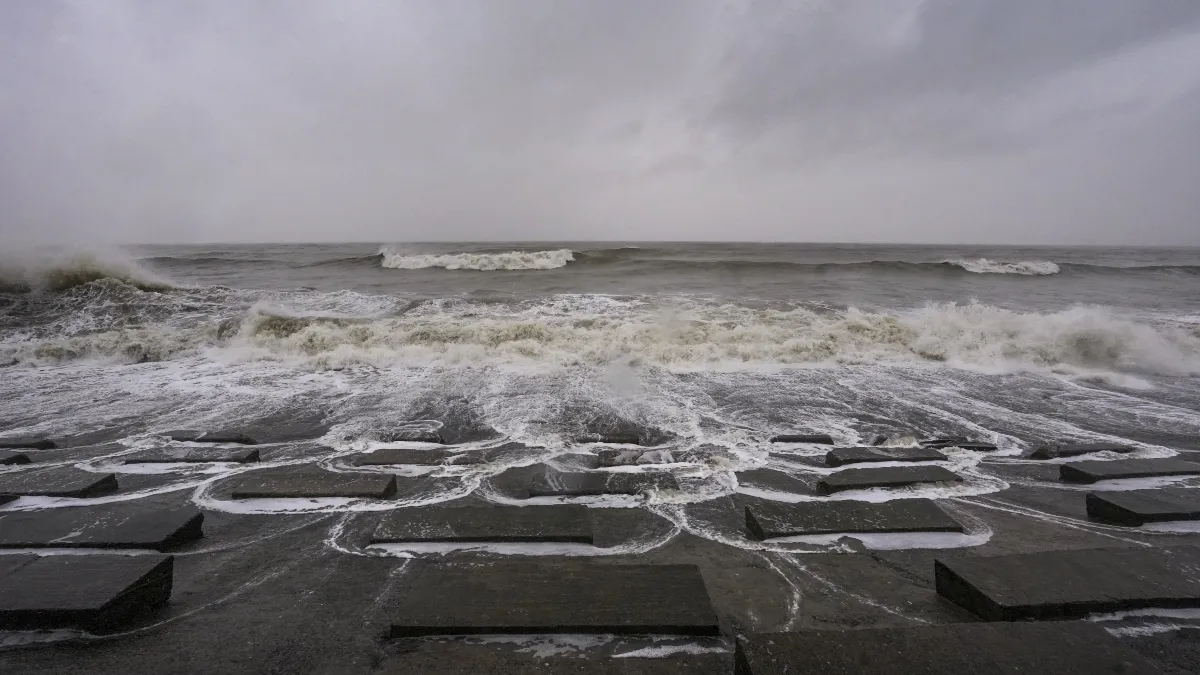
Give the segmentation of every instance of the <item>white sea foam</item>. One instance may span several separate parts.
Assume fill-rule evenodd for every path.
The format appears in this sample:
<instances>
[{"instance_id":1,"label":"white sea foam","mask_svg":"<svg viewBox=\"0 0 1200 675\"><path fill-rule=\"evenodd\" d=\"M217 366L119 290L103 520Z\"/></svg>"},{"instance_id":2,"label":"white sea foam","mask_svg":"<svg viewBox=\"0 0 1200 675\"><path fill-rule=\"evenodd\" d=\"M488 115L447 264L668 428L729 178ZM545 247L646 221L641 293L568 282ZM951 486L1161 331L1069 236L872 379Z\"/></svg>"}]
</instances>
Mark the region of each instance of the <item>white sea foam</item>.
<instances>
[{"instance_id":1,"label":"white sea foam","mask_svg":"<svg viewBox=\"0 0 1200 675\"><path fill-rule=\"evenodd\" d=\"M814 535L801 535L769 539L766 543L775 544L794 543L827 546L833 545L844 539L858 540L865 548L876 550L898 550L964 548L979 546L990 540L992 533L989 529L978 533L969 534L954 532L863 533L837 533Z\"/></svg>"},{"instance_id":2,"label":"white sea foam","mask_svg":"<svg viewBox=\"0 0 1200 675\"><path fill-rule=\"evenodd\" d=\"M1037 276L1052 275L1060 272L1060 268L1056 263L1048 261L1026 261L1014 262L994 261L984 258L973 260L951 260L946 262L957 266L969 272L983 274L1011 274Z\"/></svg>"},{"instance_id":3,"label":"white sea foam","mask_svg":"<svg viewBox=\"0 0 1200 675\"><path fill-rule=\"evenodd\" d=\"M500 253L409 254L392 247L383 247L380 251L383 267L395 269L410 269L443 268L451 270L476 270L485 271L508 270L545 270L563 267L574 260L574 252L568 249L536 251L516 251Z\"/></svg>"},{"instance_id":4,"label":"white sea foam","mask_svg":"<svg viewBox=\"0 0 1200 675\"><path fill-rule=\"evenodd\" d=\"M956 366L1001 370L1044 369L1171 374L1200 373L1200 337L1169 326L1155 326L1099 308L1081 307L1054 313L1017 312L977 303L932 305L912 312L891 314L860 311L817 312L802 308L788 311L749 308L733 305L697 305L667 314L632 302L557 313L538 305L526 307L465 305L365 322L334 318L295 318L252 312L234 343L270 354L311 357L326 365L365 363L377 365L444 363L448 365L535 361L558 365L628 363L687 367L707 365L942 362Z\"/></svg>"},{"instance_id":5,"label":"white sea foam","mask_svg":"<svg viewBox=\"0 0 1200 675\"><path fill-rule=\"evenodd\" d=\"M779 310L689 301L669 309L656 308L640 300L594 302L589 295L540 303L488 305L459 302L432 302L400 315L363 317L296 315L260 305L250 309L239 326L213 322L187 327L150 326L42 340L15 337L0 345L0 358L36 365L86 358L162 361L215 348L221 360L302 360L318 368L336 368L362 364L377 366L484 366L504 364L667 366L678 369L738 368L800 364L942 364L987 372L1048 371L1106 381L1121 387L1133 375L1186 375L1200 373L1200 336L1176 325L1156 324L1099 307L1079 307L1057 312L1020 312L978 303L944 303L904 312Z\"/></svg>"}]
</instances>

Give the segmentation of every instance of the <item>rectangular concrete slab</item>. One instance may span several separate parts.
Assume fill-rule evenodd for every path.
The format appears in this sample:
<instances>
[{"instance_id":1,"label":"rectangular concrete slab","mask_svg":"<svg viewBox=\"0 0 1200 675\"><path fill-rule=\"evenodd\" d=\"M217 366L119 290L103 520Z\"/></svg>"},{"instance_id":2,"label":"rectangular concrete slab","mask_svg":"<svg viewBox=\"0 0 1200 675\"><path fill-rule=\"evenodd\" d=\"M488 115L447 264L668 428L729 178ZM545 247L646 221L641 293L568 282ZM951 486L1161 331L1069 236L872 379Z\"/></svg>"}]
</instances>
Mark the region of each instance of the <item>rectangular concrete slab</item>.
<instances>
[{"instance_id":1,"label":"rectangular concrete slab","mask_svg":"<svg viewBox=\"0 0 1200 675\"><path fill-rule=\"evenodd\" d=\"M6 451L0 451L0 465L9 465L26 464L30 463L30 459L28 455L20 452Z\"/></svg>"},{"instance_id":2,"label":"rectangular concrete slab","mask_svg":"<svg viewBox=\"0 0 1200 675\"><path fill-rule=\"evenodd\" d=\"M605 634L662 634L716 636L719 632L718 620L696 565L615 565L591 562L568 561L479 564L425 564L406 576L406 587L399 604L391 609L393 638L433 635L598 633Z\"/></svg>"},{"instance_id":3,"label":"rectangular concrete slab","mask_svg":"<svg viewBox=\"0 0 1200 675\"><path fill-rule=\"evenodd\" d=\"M444 440L440 433L435 431L406 429L401 429L397 430L384 431L377 434L378 440L388 443L399 442L416 442L444 444Z\"/></svg>"},{"instance_id":4,"label":"rectangular concrete slab","mask_svg":"<svg viewBox=\"0 0 1200 675\"><path fill-rule=\"evenodd\" d=\"M7 494L19 496L42 496L83 498L101 496L114 493L119 489L115 475L89 472L71 468L54 468L52 469L26 470L0 475L0 494Z\"/></svg>"},{"instance_id":5,"label":"rectangular concrete slab","mask_svg":"<svg viewBox=\"0 0 1200 675\"><path fill-rule=\"evenodd\" d=\"M221 444L233 444L254 445L258 443L257 440L239 432L219 431L214 432L207 432L194 439L195 442Z\"/></svg>"},{"instance_id":6,"label":"rectangular concrete slab","mask_svg":"<svg viewBox=\"0 0 1200 675\"><path fill-rule=\"evenodd\" d=\"M1100 452L1127 453L1134 449L1130 446L1108 443L1091 443L1087 444L1042 444L1028 456L1033 459L1050 459L1066 457L1071 457Z\"/></svg>"},{"instance_id":7,"label":"rectangular concrete slab","mask_svg":"<svg viewBox=\"0 0 1200 675\"><path fill-rule=\"evenodd\" d=\"M39 558L36 555L28 554L26 555L12 555L0 556L0 579L29 563Z\"/></svg>"},{"instance_id":8,"label":"rectangular concrete slab","mask_svg":"<svg viewBox=\"0 0 1200 675\"><path fill-rule=\"evenodd\" d=\"M162 434L172 440L182 442L192 442L222 444L256 445L258 441L244 434L234 431L212 431L208 432L191 430L175 430Z\"/></svg>"},{"instance_id":9,"label":"rectangular concrete slab","mask_svg":"<svg viewBox=\"0 0 1200 675\"><path fill-rule=\"evenodd\" d=\"M739 488L746 488L771 492L776 492L801 495L811 494L812 490L807 484L789 474L780 471L769 469L752 469L752 470L736 472L735 476Z\"/></svg>"},{"instance_id":10,"label":"rectangular concrete slab","mask_svg":"<svg viewBox=\"0 0 1200 675\"><path fill-rule=\"evenodd\" d=\"M961 482L962 478L948 469L938 466L916 466L912 467L863 468L847 469L829 475L817 483L817 491L823 494L829 494L840 491L881 487L901 487L915 484L941 482Z\"/></svg>"},{"instance_id":11,"label":"rectangular concrete slab","mask_svg":"<svg viewBox=\"0 0 1200 675\"><path fill-rule=\"evenodd\" d=\"M399 509L386 514L380 521L371 538L371 543L438 542L571 542L591 544L593 540L591 520L586 506L565 504L564 505L512 507L506 506L463 507L430 507Z\"/></svg>"},{"instance_id":12,"label":"rectangular concrete slab","mask_svg":"<svg viewBox=\"0 0 1200 675\"><path fill-rule=\"evenodd\" d=\"M340 473L326 471L282 472L263 471L244 474L234 484L231 495L233 499L276 498L354 498L387 499L394 498L397 492L397 484L394 476L384 474Z\"/></svg>"},{"instance_id":13,"label":"rectangular concrete slab","mask_svg":"<svg viewBox=\"0 0 1200 675\"><path fill-rule=\"evenodd\" d=\"M528 493L530 497L549 496L637 495L650 490L661 489L678 489L678 484L673 475L663 472L648 473L606 472L561 472L539 479L529 486Z\"/></svg>"},{"instance_id":14,"label":"rectangular concrete slab","mask_svg":"<svg viewBox=\"0 0 1200 675\"><path fill-rule=\"evenodd\" d=\"M735 656L735 675L1012 675L1020 674L1089 675L1128 673L1160 675L1164 672L1098 626L1080 622L1063 622L1051 624L1015 623L987 624L974 623L858 630L810 630L787 633L752 634L738 639Z\"/></svg>"},{"instance_id":15,"label":"rectangular concrete slab","mask_svg":"<svg viewBox=\"0 0 1200 675\"><path fill-rule=\"evenodd\" d=\"M138 613L146 611L168 601L172 587L173 557L160 555L64 555L37 557L0 576L0 627L14 629L77 627L92 629L114 625Z\"/></svg>"},{"instance_id":16,"label":"rectangular concrete slab","mask_svg":"<svg viewBox=\"0 0 1200 675\"><path fill-rule=\"evenodd\" d=\"M218 462L239 463L251 463L260 461L260 451L254 448L242 449L202 448L177 448L173 447L161 449L155 452L136 455L125 458L124 464L153 463L214 463Z\"/></svg>"},{"instance_id":17,"label":"rectangular concrete slab","mask_svg":"<svg viewBox=\"0 0 1200 675\"><path fill-rule=\"evenodd\" d=\"M825 457L825 461L828 466L840 466L857 463L890 462L909 462L940 461L948 459L946 455L933 448L919 447L878 447L850 447L836 448L828 452Z\"/></svg>"},{"instance_id":18,"label":"rectangular concrete slab","mask_svg":"<svg viewBox=\"0 0 1200 675\"><path fill-rule=\"evenodd\" d=\"M838 533L927 532L961 532L964 528L930 499L903 499L880 503L845 501L784 503L757 503L746 507L746 522L748 531L759 540L793 536Z\"/></svg>"},{"instance_id":19,"label":"rectangular concrete slab","mask_svg":"<svg viewBox=\"0 0 1200 675\"><path fill-rule=\"evenodd\" d=\"M1147 523L1186 520L1200 520L1200 489L1164 489L1090 493L1086 494L1086 506L1088 517L1114 524L1132 526L1140 526Z\"/></svg>"},{"instance_id":20,"label":"rectangular concrete slab","mask_svg":"<svg viewBox=\"0 0 1200 675\"><path fill-rule=\"evenodd\" d=\"M1163 548L1093 549L935 560L935 583L940 595L988 621L1077 618L1091 613L1124 611L1148 608L1200 608L1200 548L1183 546Z\"/></svg>"},{"instance_id":21,"label":"rectangular concrete slab","mask_svg":"<svg viewBox=\"0 0 1200 675\"><path fill-rule=\"evenodd\" d=\"M804 443L834 445L834 440L827 434L782 434L771 437L770 441L774 443Z\"/></svg>"},{"instance_id":22,"label":"rectangular concrete slab","mask_svg":"<svg viewBox=\"0 0 1200 675\"><path fill-rule=\"evenodd\" d=\"M0 514L0 548L96 548L166 550L200 538L203 516L197 509L190 507L156 511L148 511L135 505L120 505L111 507L78 507Z\"/></svg>"},{"instance_id":23,"label":"rectangular concrete slab","mask_svg":"<svg viewBox=\"0 0 1200 675\"><path fill-rule=\"evenodd\" d=\"M364 466L407 465L427 466L448 465L470 465L482 463L483 457L478 453L469 452L459 453L452 453L444 449L408 449L386 448L356 456L353 461L355 465Z\"/></svg>"},{"instance_id":24,"label":"rectangular concrete slab","mask_svg":"<svg viewBox=\"0 0 1200 675\"><path fill-rule=\"evenodd\" d=\"M48 439L40 438L4 438L0 440L0 449L30 449L43 450L56 449L58 444Z\"/></svg>"},{"instance_id":25,"label":"rectangular concrete slab","mask_svg":"<svg viewBox=\"0 0 1200 675\"><path fill-rule=\"evenodd\" d=\"M1200 464L1174 458L1163 458L1159 459L1136 459L1105 461L1086 461L1069 463L1060 465L1060 481L1072 483L1093 483L1103 480L1188 475L1200 475Z\"/></svg>"}]
</instances>

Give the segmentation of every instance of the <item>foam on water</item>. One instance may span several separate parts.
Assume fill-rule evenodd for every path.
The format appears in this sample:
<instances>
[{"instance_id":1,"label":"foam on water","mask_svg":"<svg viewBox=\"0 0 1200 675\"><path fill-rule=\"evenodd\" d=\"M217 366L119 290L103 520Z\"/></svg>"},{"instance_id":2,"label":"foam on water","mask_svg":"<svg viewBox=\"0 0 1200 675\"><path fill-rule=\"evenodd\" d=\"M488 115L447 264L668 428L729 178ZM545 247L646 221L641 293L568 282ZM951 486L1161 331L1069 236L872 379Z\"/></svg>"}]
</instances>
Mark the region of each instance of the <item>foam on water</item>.
<instances>
[{"instance_id":1,"label":"foam on water","mask_svg":"<svg viewBox=\"0 0 1200 675\"><path fill-rule=\"evenodd\" d=\"M981 274L1012 274L1034 276L1054 275L1060 273L1060 268L1056 263L1048 261L1030 261L1012 262L994 261L984 258L973 260L951 260L946 262L970 272Z\"/></svg>"},{"instance_id":2,"label":"foam on water","mask_svg":"<svg viewBox=\"0 0 1200 675\"><path fill-rule=\"evenodd\" d=\"M383 303L361 308L364 313L322 313L258 303L245 312L239 322L223 319L184 325L154 324L116 330L101 330L48 339L28 334L10 334L0 342L0 356L18 364L47 365L75 359L158 361L199 356L228 364L270 359L311 368L342 368L360 364L381 367L403 366L478 367L497 365L558 368L577 366L665 366L678 371L758 369L794 365L884 364L958 367L987 373L1056 372L1094 381L1135 388L1150 386L1144 376L1200 374L1200 335L1176 325L1154 324L1099 307L1078 307L1057 312L1021 312L977 303L932 305L909 311L826 310L818 308L766 309L683 297L667 303L574 296L517 304L429 302L395 315Z\"/></svg>"},{"instance_id":3,"label":"foam on water","mask_svg":"<svg viewBox=\"0 0 1200 675\"><path fill-rule=\"evenodd\" d=\"M516 251L501 253L459 253L430 255L408 254L394 246L384 246L380 251L382 267L393 269L411 269L442 268L450 270L472 270L485 271L508 270L543 270L559 268L574 260L574 252L569 249L563 249L539 251Z\"/></svg>"},{"instance_id":4,"label":"foam on water","mask_svg":"<svg viewBox=\"0 0 1200 675\"><path fill-rule=\"evenodd\" d=\"M1139 531L1177 534L1200 534L1200 520L1178 520L1152 523L1148 523L1137 528Z\"/></svg>"},{"instance_id":5,"label":"foam on water","mask_svg":"<svg viewBox=\"0 0 1200 675\"><path fill-rule=\"evenodd\" d=\"M1200 620L1200 608L1167 608L1163 607L1121 611L1109 613L1100 613L1087 615L1083 620L1094 622L1104 622L1124 620L1129 618L1150 617L1190 619Z\"/></svg>"},{"instance_id":6,"label":"foam on water","mask_svg":"<svg viewBox=\"0 0 1200 675\"><path fill-rule=\"evenodd\" d=\"M935 549L957 548L979 546L990 540L992 533L988 531L973 534L946 532L880 533L836 533L816 535L800 535L768 539L771 544L791 544L795 543L826 546L834 545L843 540L856 540L866 548L874 550Z\"/></svg>"},{"instance_id":7,"label":"foam on water","mask_svg":"<svg viewBox=\"0 0 1200 675\"><path fill-rule=\"evenodd\" d=\"M557 658L619 658L650 659L665 658L679 654L729 653L732 647L719 638L683 637L668 635L568 634L528 634L468 636L432 636L419 639L429 642L475 645L506 645L514 647L516 652L529 654L538 659Z\"/></svg>"},{"instance_id":8,"label":"foam on water","mask_svg":"<svg viewBox=\"0 0 1200 675\"><path fill-rule=\"evenodd\" d=\"M67 548L34 547L30 548L0 548L0 555L74 556L109 555L133 556L150 555L160 555L160 551L149 549L107 548Z\"/></svg>"},{"instance_id":9,"label":"foam on water","mask_svg":"<svg viewBox=\"0 0 1200 675\"><path fill-rule=\"evenodd\" d=\"M729 653L730 648L716 640L708 640L704 641L696 640L687 641L663 637L662 640L671 640L670 644L658 644L613 654L611 658L663 658L679 654Z\"/></svg>"}]
</instances>

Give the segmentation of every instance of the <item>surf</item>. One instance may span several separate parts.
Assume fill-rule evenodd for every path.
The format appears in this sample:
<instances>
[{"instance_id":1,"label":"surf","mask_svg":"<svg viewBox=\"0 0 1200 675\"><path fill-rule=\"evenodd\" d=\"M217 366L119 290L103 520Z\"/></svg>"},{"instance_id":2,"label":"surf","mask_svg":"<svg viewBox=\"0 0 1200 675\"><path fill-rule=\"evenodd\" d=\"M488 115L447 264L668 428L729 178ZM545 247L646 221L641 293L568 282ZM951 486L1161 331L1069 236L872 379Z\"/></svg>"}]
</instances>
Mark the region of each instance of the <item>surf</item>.
<instances>
[{"instance_id":1,"label":"surf","mask_svg":"<svg viewBox=\"0 0 1200 675\"><path fill-rule=\"evenodd\" d=\"M378 251L382 257L381 264L383 268L410 270L433 268L443 268L449 270L497 271L502 270L549 270L563 267L575 260L575 253L569 249L533 251L516 251L497 253L409 254L394 247L385 246Z\"/></svg>"}]
</instances>

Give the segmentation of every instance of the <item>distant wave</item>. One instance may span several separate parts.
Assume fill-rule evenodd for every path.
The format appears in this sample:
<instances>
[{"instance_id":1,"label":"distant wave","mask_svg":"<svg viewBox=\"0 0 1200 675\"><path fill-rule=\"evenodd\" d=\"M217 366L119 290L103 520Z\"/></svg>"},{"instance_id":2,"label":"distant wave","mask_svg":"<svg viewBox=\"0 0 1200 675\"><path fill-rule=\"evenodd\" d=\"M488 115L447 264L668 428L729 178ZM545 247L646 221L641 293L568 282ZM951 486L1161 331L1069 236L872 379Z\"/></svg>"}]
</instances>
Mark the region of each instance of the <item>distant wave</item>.
<instances>
[{"instance_id":1,"label":"distant wave","mask_svg":"<svg viewBox=\"0 0 1200 675\"><path fill-rule=\"evenodd\" d=\"M952 260L947 262L970 272L981 274L1013 274L1035 276L1053 275L1060 273L1060 268L1056 263L1047 261L1033 261L1011 262L994 261L984 258L973 260Z\"/></svg>"},{"instance_id":2,"label":"distant wave","mask_svg":"<svg viewBox=\"0 0 1200 675\"><path fill-rule=\"evenodd\" d=\"M568 249L537 251L516 251L501 253L406 254L389 247L383 247L380 251L383 268L400 269L444 268L450 270L476 270L485 271L508 270L545 270L563 267L574 260L574 252Z\"/></svg>"},{"instance_id":3,"label":"distant wave","mask_svg":"<svg viewBox=\"0 0 1200 675\"><path fill-rule=\"evenodd\" d=\"M349 266L370 265L374 266L380 262L383 256L381 252L376 254L328 259L305 264L304 267L314 267L337 266L342 265Z\"/></svg>"},{"instance_id":4,"label":"distant wave","mask_svg":"<svg viewBox=\"0 0 1200 675\"><path fill-rule=\"evenodd\" d=\"M110 279L144 291L166 291L175 288L173 284L128 258L114 252L103 253L76 251L50 255L30 253L19 257L7 252L0 262L0 292L64 291L93 282Z\"/></svg>"},{"instance_id":5,"label":"distant wave","mask_svg":"<svg viewBox=\"0 0 1200 675\"><path fill-rule=\"evenodd\" d=\"M237 258L210 256L154 256L136 259L138 263L147 263L153 265L182 266L199 266L208 265L213 266L236 265L252 265L279 264L279 261L266 258Z\"/></svg>"},{"instance_id":6,"label":"distant wave","mask_svg":"<svg viewBox=\"0 0 1200 675\"><path fill-rule=\"evenodd\" d=\"M725 258L718 251L711 254L680 254L668 248L625 246L614 248L595 248L422 254L409 251L398 245L387 245L370 254L292 261L287 256L258 258L169 256L142 258L136 262L169 269L269 266L279 266L299 268L376 267L395 269L430 269L493 271L558 269L569 264L573 268L617 268L630 273L678 271L801 274L833 274L850 271L869 274L1001 275L1043 277L1064 274L1116 275L1143 274L1200 275L1200 265L1169 265L1038 261L1005 261L982 258L935 261L879 260L839 261L763 259L731 250Z\"/></svg>"}]
</instances>

